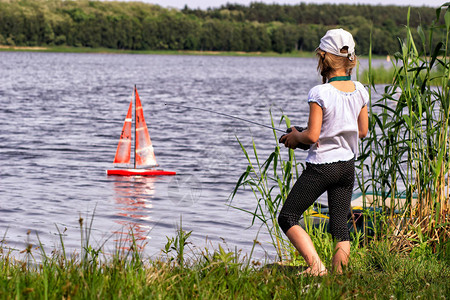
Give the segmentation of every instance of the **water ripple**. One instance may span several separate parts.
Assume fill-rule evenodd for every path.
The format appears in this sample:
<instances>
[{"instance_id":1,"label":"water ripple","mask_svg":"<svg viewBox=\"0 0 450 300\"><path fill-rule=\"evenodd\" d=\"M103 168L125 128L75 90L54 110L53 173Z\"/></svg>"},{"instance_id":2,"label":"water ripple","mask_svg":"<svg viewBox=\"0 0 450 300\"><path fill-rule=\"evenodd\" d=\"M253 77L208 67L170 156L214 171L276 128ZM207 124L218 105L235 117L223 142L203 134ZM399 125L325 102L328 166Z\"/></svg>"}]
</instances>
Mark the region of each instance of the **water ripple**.
<instances>
[{"instance_id":1,"label":"water ripple","mask_svg":"<svg viewBox=\"0 0 450 300\"><path fill-rule=\"evenodd\" d=\"M0 234L4 234L10 246L23 250L27 240L38 245L36 234L47 249L60 246L59 228L68 252L80 251L80 217L84 219L84 227L92 222L93 242L112 248L131 231L140 239L147 242L146 253L156 255L167 241L166 236L173 236L182 219L183 230L193 230L193 243L200 247L206 242L217 245L225 240L231 248L238 247L249 253L259 227L247 229L251 223L251 216L228 207L228 198L237 180L246 167L245 158L236 140L236 135L245 145L250 146L253 138L263 158L274 149L273 138L270 130L196 110L163 105L172 103L204 108L227 113L270 125L269 108L277 121L283 112L288 113L295 124L306 124L308 109L306 99L309 88L321 82L315 72L316 64L314 59L143 55L70 54L0 52L0 140L0 156L2 163L0 170ZM135 178L106 176L105 170L111 167L121 129L135 83L139 91L158 162L164 169L177 171L178 176L170 178ZM252 209L255 201L250 191L241 191L233 204L246 209ZM262 233L261 238L270 241ZM27 235L29 229L33 234Z\"/></svg>"}]
</instances>

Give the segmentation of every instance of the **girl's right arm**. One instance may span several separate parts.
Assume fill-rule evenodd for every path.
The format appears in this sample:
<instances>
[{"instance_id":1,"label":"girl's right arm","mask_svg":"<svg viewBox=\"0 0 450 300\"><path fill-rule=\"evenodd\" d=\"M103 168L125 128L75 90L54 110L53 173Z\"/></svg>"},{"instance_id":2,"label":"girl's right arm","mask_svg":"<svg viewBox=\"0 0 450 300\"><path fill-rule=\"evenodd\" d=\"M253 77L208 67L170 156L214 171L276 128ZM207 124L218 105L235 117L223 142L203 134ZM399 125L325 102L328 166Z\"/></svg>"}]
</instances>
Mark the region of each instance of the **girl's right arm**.
<instances>
[{"instance_id":1,"label":"girl's right arm","mask_svg":"<svg viewBox=\"0 0 450 300\"><path fill-rule=\"evenodd\" d=\"M317 103L312 102L308 105L310 105L310 109L308 125L307 129L301 132L297 131L294 126L292 128L292 132L288 134L283 136L280 140L281 143L285 144L285 146L290 148L295 149L299 143L308 144L314 144L318 141L321 131L323 114L322 109Z\"/></svg>"},{"instance_id":2,"label":"girl's right arm","mask_svg":"<svg viewBox=\"0 0 450 300\"><path fill-rule=\"evenodd\" d=\"M323 112L321 107L315 102L310 102L310 111L309 115L308 126L306 130L302 132L301 137L299 141L305 144L315 144L319 139L321 131L323 116Z\"/></svg>"}]
</instances>

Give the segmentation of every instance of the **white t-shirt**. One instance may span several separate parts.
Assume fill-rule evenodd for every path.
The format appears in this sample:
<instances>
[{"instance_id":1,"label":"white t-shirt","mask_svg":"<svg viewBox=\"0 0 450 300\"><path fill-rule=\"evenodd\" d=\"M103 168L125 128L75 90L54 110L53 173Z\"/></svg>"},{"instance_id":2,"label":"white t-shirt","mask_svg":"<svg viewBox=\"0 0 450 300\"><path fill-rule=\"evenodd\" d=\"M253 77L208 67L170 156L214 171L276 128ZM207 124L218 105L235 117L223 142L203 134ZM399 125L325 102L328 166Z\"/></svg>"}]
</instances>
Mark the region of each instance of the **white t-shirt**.
<instances>
[{"instance_id":1,"label":"white t-shirt","mask_svg":"<svg viewBox=\"0 0 450 300\"><path fill-rule=\"evenodd\" d=\"M323 118L321 132L319 138L318 143L311 145L307 156L306 161L310 163L317 164L330 163L340 161L347 161L357 157L358 149L358 117L362 108L367 105L369 98L369 94L360 82L354 81L355 87L355 91L351 92L343 92L337 89L329 83L315 86L310 91L308 97L308 103L313 102L317 103L322 109L323 113Z\"/></svg>"}]
</instances>

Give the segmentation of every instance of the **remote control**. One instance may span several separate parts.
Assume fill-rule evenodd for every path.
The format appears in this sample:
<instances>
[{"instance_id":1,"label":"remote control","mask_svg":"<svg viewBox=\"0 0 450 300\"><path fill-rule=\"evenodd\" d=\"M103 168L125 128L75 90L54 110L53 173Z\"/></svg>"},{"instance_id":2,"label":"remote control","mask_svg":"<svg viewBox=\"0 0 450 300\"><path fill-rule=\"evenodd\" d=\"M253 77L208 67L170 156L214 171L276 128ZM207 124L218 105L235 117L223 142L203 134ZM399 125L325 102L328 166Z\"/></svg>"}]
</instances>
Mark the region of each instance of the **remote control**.
<instances>
[{"instance_id":1,"label":"remote control","mask_svg":"<svg viewBox=\"0 0 450 300\"><path fill-rule=\"evenodd\" d=\"M311 146L303 143L299 143L297 146L297 148L299 148L303 150L309 150L310 147ZM292 128L288 128L286 131L286 134L284 134L280 137L279 141L281 144L281 138L287 134L290 134L288 133L292 132ZM297 130L300 132L305 131L303 130L307 129L299 126L294 126L296 129Z\"/></svg>"}]
</instances>

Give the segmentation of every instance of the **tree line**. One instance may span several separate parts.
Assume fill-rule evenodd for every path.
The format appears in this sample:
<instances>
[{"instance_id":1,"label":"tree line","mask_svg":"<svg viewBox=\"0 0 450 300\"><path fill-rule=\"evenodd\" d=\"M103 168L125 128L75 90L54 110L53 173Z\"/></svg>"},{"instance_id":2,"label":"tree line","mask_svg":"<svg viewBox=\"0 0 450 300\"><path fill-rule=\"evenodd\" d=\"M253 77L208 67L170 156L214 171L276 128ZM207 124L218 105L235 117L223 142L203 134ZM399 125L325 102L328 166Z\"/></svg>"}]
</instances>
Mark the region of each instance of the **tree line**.
<instances>
[{"instance_id":1,"label":"tree line","mask_svg":"<svg viewBox=\"0 0 450 300\"><path fill-rule=\"evenodd\" d=\"M39 46L104 47L114 49L145 50L176 50L264 52L271 51L282 53L297 50L312 51L317 47L320 38L329 29L339 27L349 30L353 34L356 41L358 54L368 54L371 37L373 53L383 55L392 53L398 49L397 37L404 37L408 7L386 6L317 4L282 5L255 3L248 5L227 4L220 7L203 10L186 7L182 10L168 9L155 5L138 2L81 1L61 0L0 0L0 45ZM430 25L436 16L435 9L427 7L413 7L411 11L410 26L414 28L420 24Z\"/></svg>"}]
</instances>

